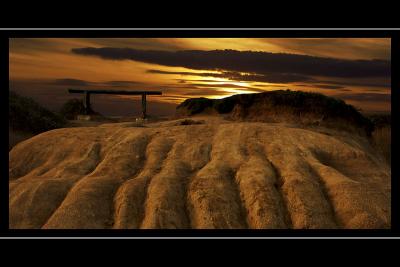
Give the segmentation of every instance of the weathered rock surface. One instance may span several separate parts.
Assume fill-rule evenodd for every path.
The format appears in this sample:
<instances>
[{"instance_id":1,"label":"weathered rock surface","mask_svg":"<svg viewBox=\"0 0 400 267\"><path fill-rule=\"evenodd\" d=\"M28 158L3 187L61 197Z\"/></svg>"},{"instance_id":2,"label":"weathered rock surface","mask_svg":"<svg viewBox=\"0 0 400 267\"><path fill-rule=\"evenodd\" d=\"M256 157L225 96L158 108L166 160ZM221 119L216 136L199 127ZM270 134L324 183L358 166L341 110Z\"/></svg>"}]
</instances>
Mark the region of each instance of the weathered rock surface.
<instances>
[{"instance_id":1,"label":"weathered rock surface","mask_svg":"<svg viewBox=\"0 0 400 267\"><path fill-rule=\"evenodd\" d=\"M65 228L69 229L126 228L290 228L298 229L321 228L391 228L391 168L373 150L365 139L345 134L340 135L329 130L325 133L275 124L256 122L222 122L203 118L199 124L175 121L139 127L127 123L53 130L36 136L17 145L10 151L9 170L9 228Z\"/></svg>"}]
</instances>

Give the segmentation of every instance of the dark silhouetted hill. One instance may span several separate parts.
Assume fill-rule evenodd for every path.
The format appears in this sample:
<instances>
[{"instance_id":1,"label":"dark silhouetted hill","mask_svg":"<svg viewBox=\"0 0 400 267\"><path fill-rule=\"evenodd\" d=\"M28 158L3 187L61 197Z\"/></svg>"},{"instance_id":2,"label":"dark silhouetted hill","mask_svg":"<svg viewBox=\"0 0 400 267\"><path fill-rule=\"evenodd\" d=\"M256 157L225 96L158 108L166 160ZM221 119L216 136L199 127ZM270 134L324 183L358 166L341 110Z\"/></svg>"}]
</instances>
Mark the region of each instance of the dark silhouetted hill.
<instances>
[{"instance_id":1,"label":"dark silhouetted hill","mask_svg":"<svg viewBox=\"0 0 400 267\"><path fill-rule=\"evenodd\" d=\"M40 133L54 129L64 127L66 124L66 120L58 114L50 111L46 109L30 98L23 97L12 91L9 91L9 150L18 143Z\"/></svg>"},{"instance_id":2,"label":"dark silhouetted hill","mask_svg":"<svg viewBox=\"0 0 400 267\"><path fill-rule=\"evenodd\" d=\"M36 134L53 129L59 128L63 127L66 123L65 119L61 116L43 107L33 100L31 98L23 97L12 91L9 91L9 125L12 129L30 132Z\"/></svg>"},{"instance_id":3,"label":"dark silhouetted hill","mask_svg":"<svg viewBox=\"0 0 400 267\"><path fill-rule=\"evenodd\" d=\"M186 100L177 107L177 116L187 116L206 113L210 114L225 114L225 117L235 120L270 122L282 122L297 123L305 125L318 126L322 126L352 131L360 129L368 135L370 135L374 128L373 122L369 119L365 117L354 107L346 103L342 100L326 96L322 94L287 90L279 90L253 94L243 94L235 95L221 99L194 98Z\"/></svg>"}]
</instances>

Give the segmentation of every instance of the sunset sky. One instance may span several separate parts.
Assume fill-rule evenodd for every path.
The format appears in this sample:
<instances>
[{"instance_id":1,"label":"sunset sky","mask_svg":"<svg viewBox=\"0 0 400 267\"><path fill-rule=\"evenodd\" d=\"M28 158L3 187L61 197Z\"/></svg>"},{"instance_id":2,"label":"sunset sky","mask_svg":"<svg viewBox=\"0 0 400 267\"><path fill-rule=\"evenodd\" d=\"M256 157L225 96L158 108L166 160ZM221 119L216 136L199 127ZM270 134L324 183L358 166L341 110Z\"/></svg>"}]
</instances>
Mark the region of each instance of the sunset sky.
<instances>
[{"instance_id":1,"label":"sunset sky","mask_svg":"<svg viewBox=\"0 0 400 267\"><path fill-rule=\"evenodd\" d=\"M9 39L9 71L10 89L14 90L22 95L31 97L50 109L57 110L68 99L81 96L67 94L67 88L82 88L126 90L161 90L164 95L148 97L149 114L166 115L173 113L176 105L188 98L197 97L220 98L240 93L253 93L273 90L286 89L317 92L339 98L365 111L390 111L391 87L391 40L382 38L315 38L311 39L303 38L236 38L175 38L71 39L53 38L25 39ZM95 96L92 101L94 109L107 115L134 115L140 113L138 98L129 96Z\"/></svg>"}]
</instances>

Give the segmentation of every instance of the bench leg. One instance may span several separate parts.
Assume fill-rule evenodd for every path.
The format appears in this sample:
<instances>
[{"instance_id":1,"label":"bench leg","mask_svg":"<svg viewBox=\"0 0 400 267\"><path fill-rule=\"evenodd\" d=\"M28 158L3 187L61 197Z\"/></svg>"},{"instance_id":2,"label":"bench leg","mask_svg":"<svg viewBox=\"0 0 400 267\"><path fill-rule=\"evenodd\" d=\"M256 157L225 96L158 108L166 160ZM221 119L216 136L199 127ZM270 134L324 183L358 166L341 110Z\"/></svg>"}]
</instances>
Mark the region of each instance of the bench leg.
<instances>
[{"instance_id":1,"label":"bench leg","mask_svg":"<svg viewBox=\"0 0 400 267\"><path fill-rule=\"evenodd\" d=\"M146 119L147 114L146 113L146 94L142 94L142 118L145 119Z\"/></svg>"},{"instance_id":2,"label":"bench leg","mask_svg":"<svg viewBox=\"0 0 400 267\"><path fill-rule=\"evenodd\" d=\"M91 109L90 102L90 93L86 92L85 91L84 97L84 101L85 115L89 115Z\"/></svg>"}]
</instances>

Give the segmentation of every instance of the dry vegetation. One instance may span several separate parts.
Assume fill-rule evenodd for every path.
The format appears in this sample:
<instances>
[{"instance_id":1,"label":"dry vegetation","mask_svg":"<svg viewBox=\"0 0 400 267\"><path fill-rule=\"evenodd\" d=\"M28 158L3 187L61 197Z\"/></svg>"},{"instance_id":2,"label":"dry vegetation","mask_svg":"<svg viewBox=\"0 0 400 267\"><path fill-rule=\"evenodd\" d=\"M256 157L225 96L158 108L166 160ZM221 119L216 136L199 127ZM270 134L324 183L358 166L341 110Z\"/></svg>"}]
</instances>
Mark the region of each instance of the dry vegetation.
<instances>
[{"instance_id":1,"label":"dry vegetation","mask_svg":"<svg viewBox=\"0 0 400 267\"><path fill-rule=\"evenodd\" d=\"M45 109L33 100L19 95L12 91L9 91L9 150L20 142L40 133L53 129L64 127L66 124L66 120L60 115Z\"/></svg>"},{"instance_id":2,"label":"dry vegetation","mask_svg":"<svg viewBox=\"0 0 400 267\"><path fill-rule=\"evenodd\" d=\"M391 114L365 114L365 116L369 118L374 124L374 130L372 133L370 140L377 153L381 155L385 158L389 165L391 165Z\"/></svg>"},{"instance_id":3,"label":"dry vegetation","mask_svg":"<svg viewBox=\"0 0 400 267\"><path fill-rule=\"evenodd\" d=\"M375 148L376 148L377 152L382 154L390 165L391 165L391 126L382 126L384 127L377 128L372 134L372 141Z\"/></svg>"}]
</instances>

